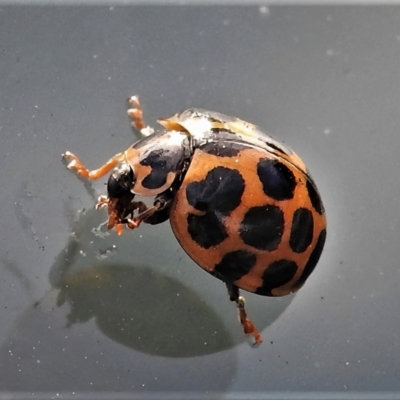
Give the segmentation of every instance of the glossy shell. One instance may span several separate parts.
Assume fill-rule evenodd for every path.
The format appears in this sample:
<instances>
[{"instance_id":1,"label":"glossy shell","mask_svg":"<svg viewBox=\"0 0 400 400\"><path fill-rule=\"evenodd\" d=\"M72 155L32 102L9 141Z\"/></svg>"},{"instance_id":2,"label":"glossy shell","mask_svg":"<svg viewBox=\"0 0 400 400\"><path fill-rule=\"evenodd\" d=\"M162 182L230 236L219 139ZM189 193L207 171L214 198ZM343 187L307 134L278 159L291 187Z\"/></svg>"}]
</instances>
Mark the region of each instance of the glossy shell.
<instances>
[{"instance_id":1,"label":"glossy shell","mask_svg":"<svg viewBox=\"0 0 400 400\"><path fill-rule=\"evenodd\" d=\"M291 150L262 132L259 128L246 122L217 113L198 109L191 109L159 122L168 129L187 131L194 139L195 149L186 174L173 202L170 213L170 222L177 239L189 256L205 270L221 280L231 283L244 290L267 296L282 296L296 291L302 286L317 264L324 246L326 234L326 220L324 208L315 185L302 160Z\"/></svg>"}]
</instances>

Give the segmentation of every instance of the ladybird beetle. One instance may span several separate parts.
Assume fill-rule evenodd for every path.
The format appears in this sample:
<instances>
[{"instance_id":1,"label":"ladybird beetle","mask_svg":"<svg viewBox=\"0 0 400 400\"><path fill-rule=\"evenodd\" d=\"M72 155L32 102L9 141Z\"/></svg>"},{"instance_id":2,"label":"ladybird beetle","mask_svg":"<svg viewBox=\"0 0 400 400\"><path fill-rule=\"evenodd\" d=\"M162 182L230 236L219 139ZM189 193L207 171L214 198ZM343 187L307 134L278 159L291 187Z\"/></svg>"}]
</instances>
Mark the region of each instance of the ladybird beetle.
<instances>
[{"instance_id":1,"label":"ladybird beetle","mask_svg":"<svg viewBox=\"0 0 400 400\"><path fill-rule=\"evenodd\" d=\"M231 301L236 302L244 332L253 336L255 346L262 342L259 332L247 316L244 299L239 293L239 289L265 296L282 296L295 292L304 284L319 260L326 239L326 218L323 204L315 184L302 160L290 149L263 132L253 124L215 112L192 108L158 121L165 128L156 132L144 124L142 111L137 95L128 100L132 108L127 111L133 124L145 137L137 141L125 151L114 156L98 169L89 171L73 153L67 152L62 156L69 160L68 168L89 179L96 179L113 170L107 184L108 196L100 196L97 208L108 207L108 229L115 228L120 235L124 226L134 230L142 223L159 224L169 219L176 238L188 255L203 269L226 284ZM135 195L154 197L153 207L148 207L142 202L134 202Z\"/></svg>"}]
</instances>

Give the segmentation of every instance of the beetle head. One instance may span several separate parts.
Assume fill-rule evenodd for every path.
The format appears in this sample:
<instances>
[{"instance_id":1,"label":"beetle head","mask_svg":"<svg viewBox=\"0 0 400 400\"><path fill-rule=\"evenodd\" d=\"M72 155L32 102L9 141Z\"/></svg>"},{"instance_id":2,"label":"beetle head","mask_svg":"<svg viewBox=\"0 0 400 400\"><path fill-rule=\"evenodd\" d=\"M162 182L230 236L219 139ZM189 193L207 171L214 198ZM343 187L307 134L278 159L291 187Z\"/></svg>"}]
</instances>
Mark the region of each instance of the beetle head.
<instances>
[{"instance_id":1,"label":"beetle head","mask_svg":"<svg viewBox=\"0 0 400 400\"><path fill-rule=\"evenodd\" d=\"M134 196L131 192L132 187L133 187L136 179L135 178L134 172L130 165L126 163L122 163L119 167L115 168L113 172L110 176L107 184L108 198L121 198L130 195Z\"/></svg>"}]
</instances>

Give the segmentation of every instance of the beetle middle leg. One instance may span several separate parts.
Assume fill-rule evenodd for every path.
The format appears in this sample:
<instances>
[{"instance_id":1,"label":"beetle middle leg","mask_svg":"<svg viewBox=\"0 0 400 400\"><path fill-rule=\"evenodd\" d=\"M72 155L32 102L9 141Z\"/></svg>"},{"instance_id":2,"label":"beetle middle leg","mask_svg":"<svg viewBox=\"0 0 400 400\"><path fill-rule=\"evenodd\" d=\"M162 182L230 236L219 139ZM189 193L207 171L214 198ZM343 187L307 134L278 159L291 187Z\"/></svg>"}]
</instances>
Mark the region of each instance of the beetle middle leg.
<instances>
[{"instance_id":1,"label":"beetle middle leg","mask_svg":"<svg viewBox=\"0 0 400 400\"><path fill-rule=\"evenodd\" d=\"M226 284L231 301L235 301L237 305L239 316L240 321L244 329L245 334L251 335L254 337L255 341L252 346L257 347L262 343L262 339L259 332L252 322L248 319L247 314L245 310L245 299L239 295L239 288L232 283L226 283Z\"/></svg>"},{"instance_id":2,"label":"beetle middle leg","mask_svg":"<svg viewBox=\"0 0 400 400\"><path fill-rule=\"evenodd\" d=\"M132 126L139 130L142 136L148 136L154 133L154 129L146 125L143 119L143 113L141 105L138 96L132 96L127 102L133 107L127 110L128 115L132 118Z\"/></svg>"}]
</instances>

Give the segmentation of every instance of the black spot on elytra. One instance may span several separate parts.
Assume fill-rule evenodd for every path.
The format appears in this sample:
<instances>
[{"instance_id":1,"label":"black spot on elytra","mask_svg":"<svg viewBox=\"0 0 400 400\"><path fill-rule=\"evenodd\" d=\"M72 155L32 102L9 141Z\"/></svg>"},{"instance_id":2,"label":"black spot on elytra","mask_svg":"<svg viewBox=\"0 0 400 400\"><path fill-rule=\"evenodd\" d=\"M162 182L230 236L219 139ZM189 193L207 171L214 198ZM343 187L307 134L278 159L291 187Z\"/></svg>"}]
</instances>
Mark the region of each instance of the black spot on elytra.
<instances>
[{"instance_id":1,"label":"black spot on elytra","mask_svg":"<svg viewBox=\"0 0 400 400\"><path fill-rule=\"evenodd\" d=\"M265 206L253 207L246 213L240 227L240 236L245 243L258 249L261 250L273 251L279 246L284 229L284 218L283 213L279 207L271 205L267 205Z\"/></svg>"},{"instance_id":2,"label":"black spot on elytra","mask_svg":"<svg viewBox=\"0 0 400 400\"><path fill-rule=\"evenodd\" d=\"M257 289L255 293L260 295L269 296L273 296L272 290L281 286L287 283L292 280L298 268L297 264L293 261L285 259L281 259L270 264L264 272L262 277L263 281L262 286Z\"/></svg>"},{"instance_id":3,"label":"black spot on elytra","mask_svg":"<svg viewBox=\"0 0 400 400\"><path fill-rule=\"evenodd\" d=\"M313 233L314 225L313 216L311 211L305 208L300 208L295 211L293 217L289 243L292 250L297 253L303 253L311 243L313 238Z\"/></svg>"},{"instance_id":4,"label":"black spot on elytra","mask_svg":"<svg viewBox=\"0 0 400 400\"><path fill-rule=\"evenodd\" d=\"M262 184L264 193L272 198L276 200L287 200L293 198L294 192L296 185L296 181L295 177L289 168L285 165L277 160L261 159L257 166L257 173Z\"/></svg>"},{"instance_id":5,"label":"black spot on elytra","mask_svg":"<svg viewBox=\"0 0 400 400\"><path fill-rule=\"evenodd\" d=\"M319 236L315 247L312 252L306 265L305 266L303 271L299 279L296 283L295 287L298 288L302 286L311 274L318 262L322 252L325 243L326 237L326 229L321 231Z\"/></svg>"},{"instance_id":6,"label":"black spot on elytra","mask_svg":"<svg viewBox=\"0 0 400 400\"><path fill-rule=\"evenodd\" d=\"M243 147L238 144L226 141L224 142L212 142L207 144L201 148L201 150L208 154L209 154L221 157L232 157L237 156Z\"/></svg>"},{"instance_id":7,"label":"black spot on elytra","mask_svg":"<svg viewBox=\"0 0 400 400\"><path fill-rule=\"evenodd\" d=\"M204 212L204 215L199 215L189 214L188 219L188 231L193 240L203 248L207 248L220 244L228 235L225 227L222 221L223 217L227 216L240 204L242 195L244 191L244 180L238 171L222 167L216 167L208 173L205 179L201 181L188 184L186 188L186 195L189 204L196 209Z\"/></svg>"},{"instance_id":8,"label":"black spot on elytra","mask_svg":"<svg viewBox=\"0 0 400 400\"><path fill-rule=\"evenodd\" d=\"M189 214L187 218L188 228L188 232L192 239L200 246L206 249L219 244L228 237L228 235L225 227L219 218L215 214L211 213L207 213L204 215L200 216L192 214Z\"/></svg>"},{"instance_id":9,"label":"black spot on elytra","mask_svg":"<svg viewBox=\"0 0 400 400\"><path fill-rule=\"evenodd\" d=\"M317 190L316 189L315 184L308 178L306 183L306 187L311 201L312 205L317 212L322 215L325 211L319 194Z\"/></svg>"},{"instance_id":10,"label":"black spot on elytra","mask_svg":"<svg viewBox=\"0 0 400 400\"><path fill-rule=\"evenodd\" d=\"M199 182L193 182L187 185L186 192L187 199L190 205L198 210L213 213L220 216L228 216L240 204L245 185L244 180L239 171L223 167L216 167L208 173L205 179Z\"/></svg>"},{"instance_id":11,"label":"black spot on elytra","mask_svg":"<svg viewBox=\"0 0 400 400\"><path fill-rule=\"evenodd\" d=\"M220 263L217 264L212 274L218 278L226 282L233 282L239 279L248 273L255 263L257 258L255 254L251 252L243 250L238 250L225 254Z\"/></svg>"}]
</instances>

